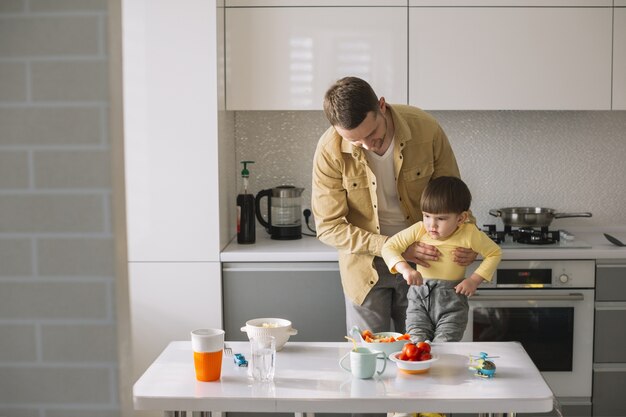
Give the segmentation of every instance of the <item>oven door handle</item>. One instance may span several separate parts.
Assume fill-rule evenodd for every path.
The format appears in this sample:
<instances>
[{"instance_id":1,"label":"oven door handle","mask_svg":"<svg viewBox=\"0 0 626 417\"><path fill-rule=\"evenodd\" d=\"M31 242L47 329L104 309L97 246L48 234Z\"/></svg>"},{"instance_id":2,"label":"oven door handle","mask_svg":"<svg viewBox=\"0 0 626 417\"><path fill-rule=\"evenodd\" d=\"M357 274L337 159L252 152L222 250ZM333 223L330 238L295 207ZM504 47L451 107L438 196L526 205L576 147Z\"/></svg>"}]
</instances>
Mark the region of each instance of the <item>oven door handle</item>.
<instances>
[{"instance_id":1,"label":"oven door handle","mask_svg":"<svg viewBox=\"0 0 626 417\"><path fill-rule=\"evenodd\" d=\"M559 294L549 295L516 295L512 294L508 295L498 295L490 294L488 295L475 293L473 296L469 297L469 301L535 301L533 300L542 301L579 301L584 300L584 295L580 293L574 293L558 295Z\"/></svg>"}]
</instances>

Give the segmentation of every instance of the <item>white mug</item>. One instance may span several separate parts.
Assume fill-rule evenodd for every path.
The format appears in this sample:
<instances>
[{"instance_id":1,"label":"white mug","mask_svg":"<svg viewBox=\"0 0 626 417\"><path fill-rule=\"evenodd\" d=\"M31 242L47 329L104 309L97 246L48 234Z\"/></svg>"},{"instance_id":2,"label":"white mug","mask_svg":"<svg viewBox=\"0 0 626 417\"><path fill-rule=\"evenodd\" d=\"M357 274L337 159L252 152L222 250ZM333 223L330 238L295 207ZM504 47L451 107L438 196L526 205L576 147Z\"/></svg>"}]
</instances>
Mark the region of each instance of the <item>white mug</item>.
<instances>
[{"instance_id":1,"label":"white mug","mask_svg":"<svg viewBox=\"0 0 626 417\"><path fill-rule=\"evenodd\" d=\"M349 372L354 376L361 379L365 379L372 378L376 373L379 375L383 373L386 367L386 355L383 351L378 351L363 347L359 347L349 352L340 359L339 364L343 369ZM383 365L381 370L377 372L377 359L383 359ZM348 355L350 359L350 367L346 367L344 363Z\"/></svg>"}]
</instances>

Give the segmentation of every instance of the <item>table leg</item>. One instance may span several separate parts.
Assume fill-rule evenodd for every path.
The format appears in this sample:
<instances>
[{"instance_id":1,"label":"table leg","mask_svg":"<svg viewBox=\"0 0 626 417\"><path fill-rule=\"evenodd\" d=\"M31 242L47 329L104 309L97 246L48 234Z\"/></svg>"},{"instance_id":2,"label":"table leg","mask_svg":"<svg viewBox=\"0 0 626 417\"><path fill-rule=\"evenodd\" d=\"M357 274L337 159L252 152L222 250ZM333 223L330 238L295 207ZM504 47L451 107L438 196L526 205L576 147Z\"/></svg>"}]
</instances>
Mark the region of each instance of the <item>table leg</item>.
<instances>
[{"instance_id":1,"label":"table leg","mask_svg":"<svg viewBox=\"0 0 626 417\"><path fill-rule=\"evenodd\" d=\"M315 417L315 413L309 413L295 412L294 415L294 417Z\"/></svg>"}]
</instances>

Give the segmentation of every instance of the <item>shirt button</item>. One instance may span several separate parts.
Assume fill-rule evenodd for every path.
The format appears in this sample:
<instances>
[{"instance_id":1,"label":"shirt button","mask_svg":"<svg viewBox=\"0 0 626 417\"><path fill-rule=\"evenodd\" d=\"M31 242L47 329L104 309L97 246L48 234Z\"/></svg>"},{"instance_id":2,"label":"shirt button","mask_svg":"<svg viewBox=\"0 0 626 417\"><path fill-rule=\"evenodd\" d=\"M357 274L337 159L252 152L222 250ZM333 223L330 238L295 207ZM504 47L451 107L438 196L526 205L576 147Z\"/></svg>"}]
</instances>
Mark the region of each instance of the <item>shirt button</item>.
<instances>
[{"instance_id":1,"label":"shirt button","mask_svg":"<svg viewBox=\"0 0 626 417\"><path fill-rule=\"evenodd\" d=\"M409 218L409 216L406 216L406 220L410 219Z\"/></svg>"},{"instance_id":2,"label":"shirt button","mask_svg":"<svg viewBox=\"0 0 626 417\"><path fill-rule=\"evenodd\" d=\"M420 172L417 172L417 176L421 175L420 174Z\"/></svg>"},{"instance_id":3,"label":"shirt button","mask_svg":"<svg viewBox=\"0 0 626 417\"><path fill-rule=\"evenodd\" d=\"M402 155L400 155L399 158L402 159Z\"/></svg>"},{"instance_id":4,"label":"shirt button","mask_svg":"<svg viewBox=\"0 0 626 417\"><path fill-rule=\"evenodd\" d=\"M376 208L377 208L376 204L375 203L373 207Z\"/></svg>"},{"instance_id":5,"label":"shirt button","mask_svg":"<svg viewBox=\"0 0 626 417\"><path fill-rule=\"evenodd\" d=\"M374 285L374 282L372 281L369 282L370 285Z\"/></svg>"},{"instance_id":6,"label":"shirt button","mask_svg":"<svg viewBox=\"0 0 626 417\"><path fill-rule=\"evenodd\" d=\"M375 185L375 182L372 182L372 185Z\"/></svg>"},{"instance_id":7,"label":"shirt button","mask_svg":"<svg viewBox=\"0 0 626 417\"><path fill-rule=\"evenodd\" d=\"M401 147L404 146L404 143L401 142L400 145Z\"/></svg>"}]
</instances>

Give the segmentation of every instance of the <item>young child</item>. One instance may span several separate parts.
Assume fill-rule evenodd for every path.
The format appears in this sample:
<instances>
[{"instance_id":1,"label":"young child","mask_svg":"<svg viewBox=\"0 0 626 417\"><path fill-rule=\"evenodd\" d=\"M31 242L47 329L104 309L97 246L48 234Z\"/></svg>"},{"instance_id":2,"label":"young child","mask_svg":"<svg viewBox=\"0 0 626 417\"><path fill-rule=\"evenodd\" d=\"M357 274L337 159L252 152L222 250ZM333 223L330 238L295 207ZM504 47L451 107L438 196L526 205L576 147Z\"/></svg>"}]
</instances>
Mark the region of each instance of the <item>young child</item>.
<instances>
[{"instance_id":1,"label":"young child","mask_svg":"<svg viewBox=\"0 0 626 417\"><path fill-rule=\"evenodd\" d=\"M383 245L382 254L387 266L392 273L401 273L409 285L406 330L411 336L413 342L429 340L435 342L460 341L467 324L469 307L467 297L473 295L483 279L490 281L501 258L501 248L472 223L466 223L471 202L471 194L467 186L461 179L454 177L439 177L430 181L421 196L421 209L423 213L423 221L418 222L393 236ZM413 242L423 242L437 247L441 254L437 261L430 261L430 267L426 268L418 265L416 271L401 255ZM465 278L466 268L453 262L452 251L458 247L470 248L481 255L483 259L479 267L469 277Z\"/></svg>"}]
</instances>

